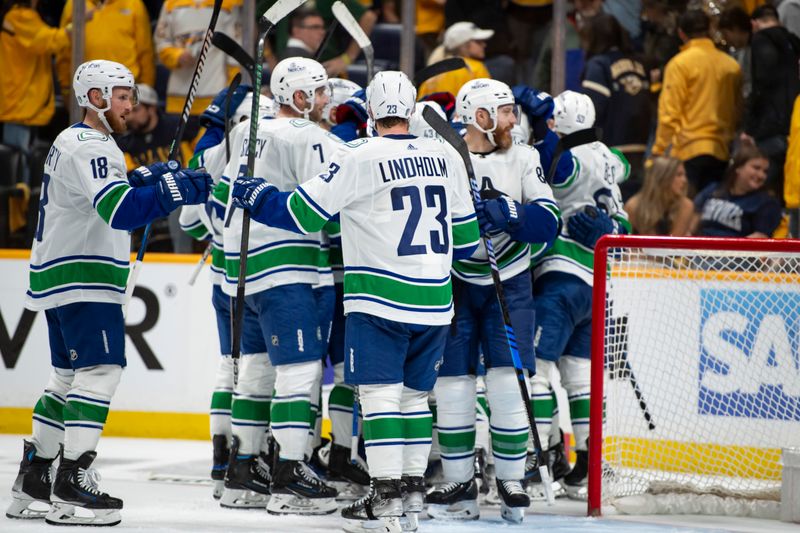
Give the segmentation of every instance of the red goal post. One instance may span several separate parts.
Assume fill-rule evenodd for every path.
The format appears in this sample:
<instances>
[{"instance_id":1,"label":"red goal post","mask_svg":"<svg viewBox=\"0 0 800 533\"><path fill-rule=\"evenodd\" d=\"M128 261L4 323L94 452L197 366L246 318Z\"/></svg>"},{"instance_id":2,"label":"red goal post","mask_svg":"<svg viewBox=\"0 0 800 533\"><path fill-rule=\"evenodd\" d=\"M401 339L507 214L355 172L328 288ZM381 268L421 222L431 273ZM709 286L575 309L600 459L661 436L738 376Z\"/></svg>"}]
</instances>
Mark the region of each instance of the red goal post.
<instances>
[{"instance_id":1,"label":"red goal post","mask_svg":"<svg viewBox=\"0 0 800 533\"><path fill-rule=\"evenodd\" d=\"M800 374L797 350L800 298L800 240L725 238L690 238L608 235L598 241L594 251L591 394L589 450L588 515L597 517L611 498L665 492L697 495L710 492L727 496L728 488L736 496L774 505L776 467L780 485L779 447L800 445ZM705 382L720 384L733 375L732 359L720 358L703 344L708 339L738 351L740 360L753 360L761 326L769 317L791 314L788 324L789 356L770 343L763 358L766 386L753 377L753 391L735 390L735 382L715 389ZM703 324L719 316L734 316L742 312L740 330L731 333L729 325L717 325L718 337L707 337ZM796 374L784 373L788 381L774 385L775 369L793 362ZM739 432L741 427L742 440L734 440L726 434ZM782 332L771 331L766 337L779 338Z\"/></svg>"}]
</instances>

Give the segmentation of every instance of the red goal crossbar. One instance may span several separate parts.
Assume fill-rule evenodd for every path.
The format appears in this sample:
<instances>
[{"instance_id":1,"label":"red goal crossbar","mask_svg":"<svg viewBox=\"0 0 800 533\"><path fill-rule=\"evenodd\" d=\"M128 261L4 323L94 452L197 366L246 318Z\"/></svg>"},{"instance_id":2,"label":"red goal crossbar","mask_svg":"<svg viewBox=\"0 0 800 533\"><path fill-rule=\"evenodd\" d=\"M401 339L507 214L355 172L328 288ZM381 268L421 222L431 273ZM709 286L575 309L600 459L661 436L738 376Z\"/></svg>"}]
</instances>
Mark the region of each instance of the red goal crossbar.
<instances>
[{"instance_id":1,"label":"red goal crossbar","mask_svg":"<svg viewBox=\"0 0 800 533\"><path fill-rule=\"evenodd\" d=\"M639 248L693 250L720 250L754 252L780 252L800 254L800 240L790 239L777 240L769 239L686 237L635 236L621 235L605 235L597 243L594 250L594 269L592 315L592 331L591 344L592 348L590 424L589 439L588 508L588 516L600 516L602 499L602 463L604 383L605 335L605 314L607 282L608 250L614 248Z\"/></svg>"}]
</instances>

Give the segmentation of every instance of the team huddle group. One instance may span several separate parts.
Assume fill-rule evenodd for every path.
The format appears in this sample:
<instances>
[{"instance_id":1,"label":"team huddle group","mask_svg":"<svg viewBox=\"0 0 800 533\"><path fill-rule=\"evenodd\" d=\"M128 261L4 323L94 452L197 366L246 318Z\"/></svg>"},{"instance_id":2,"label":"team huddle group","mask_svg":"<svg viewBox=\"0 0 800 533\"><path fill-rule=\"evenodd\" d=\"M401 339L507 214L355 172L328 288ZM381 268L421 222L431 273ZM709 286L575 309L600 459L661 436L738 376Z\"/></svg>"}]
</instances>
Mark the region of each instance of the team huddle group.
<instances>
[{"instance_id":1,"label":"team huddle group","mask_svg":"<svg viewBox=\"0 0 800 533\"><path fill-rule=\"evenodd\" d=\"M568 91L556 96L490 79L471 80L455 95L437 94L418 102L416 88L402 72L380 71L365 90L346 80L329 80L322 65L308 58L287 58L272 69L269 97L258 95L257 141L250 143L253 93L248 86L222 92L202 116L206 130L187 169L170 160L125 173L125 159L110 134L125 132L125 117L136 103L136 84L127 68L111 61L93 60L77 68L72 87L86 118L60 133L47 156L36 237L32 249L27 307L46 312L53 366L48 385L33 411L33 436L26 444L7 517L43 519L52 524L114 525L120 522L121 500L100 491L92 461L125 360L123 311L129 271L130 231L181 207L181 227L197 238L211 241L213 296L222 355L211 405L214 495L225 508L265 508L272 514L326 515L341 508L345 531L415 531L422 512L435 519L478 519L478 500L499 504L503 518L520 523L527 507L545 492L527 412L530 408L558 490L576 498L585 497L590 384L590 335L593 247L601 235L630 231L617 185L630 173L624 157L595 140L562 152L558 138L593 127L594 107L588 96ZM567 394L578 462L571 468L566 459L551 378L557 372ZM475 173L471 183L463 158L421 116L428 107L464 137ZM242 252L247 254L239 358L232 358L233 314ZM328 400L332 441L320 439L322 368L329 358L335 381ZM506 301L502 310L492 276L492 248ZM240 250L246 211L251 217L247 250ZM510 347L502 311L507 311L517 344ZM528 406L520 393L519 368L525 372ZM248 151L254 149L254 171L248 172Z\"/></svg>"}]
</instances>

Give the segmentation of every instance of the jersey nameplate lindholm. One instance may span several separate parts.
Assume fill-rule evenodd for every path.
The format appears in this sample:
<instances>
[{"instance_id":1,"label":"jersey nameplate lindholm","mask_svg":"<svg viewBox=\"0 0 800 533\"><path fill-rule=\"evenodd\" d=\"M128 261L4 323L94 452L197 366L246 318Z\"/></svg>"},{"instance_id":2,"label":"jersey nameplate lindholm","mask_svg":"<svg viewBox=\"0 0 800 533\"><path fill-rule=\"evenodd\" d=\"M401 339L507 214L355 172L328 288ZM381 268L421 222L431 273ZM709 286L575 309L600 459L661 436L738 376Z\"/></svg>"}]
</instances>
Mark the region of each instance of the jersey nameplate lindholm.
<instances>
[{"instance_id":1,"label":"jersey nameplate lindholm","mask_svg":"<svg viewBox=\"0 0 800 533\"><path fill-rule=\"evenodd\" d=\"M446 161L444 158L436 158L428 156L414 156L378 162L383 183L387 183L395 180L419 177L448 177Z\"/></svg>"}]
</instances>

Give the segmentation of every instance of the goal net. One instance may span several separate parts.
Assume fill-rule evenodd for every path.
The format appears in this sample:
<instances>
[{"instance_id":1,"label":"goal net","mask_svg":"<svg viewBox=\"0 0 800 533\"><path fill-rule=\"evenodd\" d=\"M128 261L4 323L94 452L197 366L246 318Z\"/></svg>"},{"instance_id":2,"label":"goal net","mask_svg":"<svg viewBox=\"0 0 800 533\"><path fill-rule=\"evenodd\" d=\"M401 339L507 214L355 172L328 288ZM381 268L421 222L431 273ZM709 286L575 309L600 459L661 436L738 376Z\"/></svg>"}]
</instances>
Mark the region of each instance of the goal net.
<instances>
[{"instance_id":1,"label":"goal net","mask_svg":"<svg viewBox=\"0 0 800 533\"><path fill-rule=\"evenodd\" d=\"M601 508L635 514L666 513L717 514L778 517L781 481L781 449L800 445L800 242L753 239L706 239L617 236L602 239L595 252L592 372L592 405L590 437L589 513L599 515Z\"/></svg>"}]
</instances>

